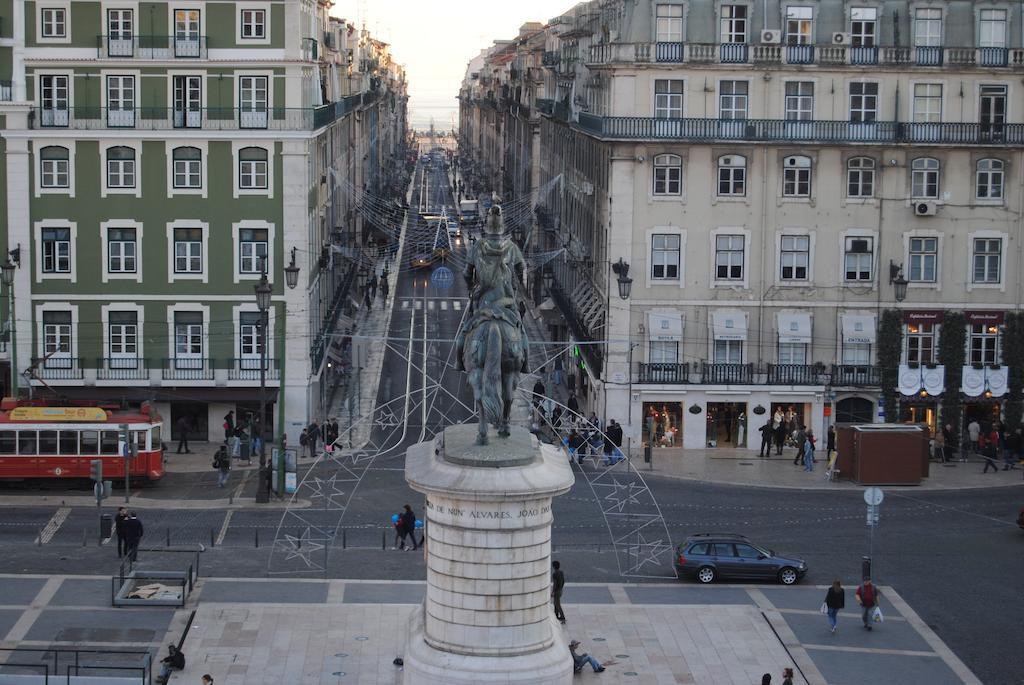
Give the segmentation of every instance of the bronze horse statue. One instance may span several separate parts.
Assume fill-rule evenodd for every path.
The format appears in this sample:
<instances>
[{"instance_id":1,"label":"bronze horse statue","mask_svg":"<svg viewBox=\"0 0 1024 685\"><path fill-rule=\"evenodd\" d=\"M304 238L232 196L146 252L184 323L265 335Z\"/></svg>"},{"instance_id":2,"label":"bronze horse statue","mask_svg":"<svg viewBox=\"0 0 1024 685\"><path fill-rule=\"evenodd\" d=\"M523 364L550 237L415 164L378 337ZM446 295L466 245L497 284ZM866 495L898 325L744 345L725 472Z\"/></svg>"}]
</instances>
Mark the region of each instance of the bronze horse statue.
<instances>
[{"instance_id":1,"label":"bronze horse statue","mask_svg":"<svg viewBox=\"0 0 1024 685\"><path fill-rule=\"evenodd\" d=\"M509 437L509 417L521 371L526 371L528 342L519 307L520 290L526 263L518 246L504 235L504 223L500 206L496 205L489 210L482 237L470 249L464 275L470 291L470 311L459 332L456 355L458 368L466 371L474 395L479 427L477 445L488 445L488 424L496 426L499 437Z\"/></svg>"}]
</instances>

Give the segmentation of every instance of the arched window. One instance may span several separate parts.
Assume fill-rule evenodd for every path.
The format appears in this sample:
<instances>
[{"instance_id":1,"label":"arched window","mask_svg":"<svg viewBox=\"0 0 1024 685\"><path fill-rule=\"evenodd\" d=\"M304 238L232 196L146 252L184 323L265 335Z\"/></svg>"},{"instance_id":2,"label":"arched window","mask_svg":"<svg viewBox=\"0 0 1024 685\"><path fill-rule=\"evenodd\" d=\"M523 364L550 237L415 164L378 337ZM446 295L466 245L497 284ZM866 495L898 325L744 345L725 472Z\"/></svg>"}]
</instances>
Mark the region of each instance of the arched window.
<instances>
[{"instance_id":1,"label":"arched window","mask_svg":"<svg viewBox=\"0 0 1024 685\"><path fill-rule=\"evenodd\" d=\"M849 198L869 198L873 197L875 177L875 160L867 157L855 157L848 160L847 165L847 193Z\"/></svg>"},{"instance_id":2,"label":"arched window","mask_svg":"<svg viewBox=\"0 0 1024 685\"><path fill-rule=\"evenodd\" d=\"M193 147L181 147L173 149L173 188L202 188L202 175L201 171L202 161L202 154L200 149Z\"/></svg>"},{"instance_id":3,"label":"arched window","mask_svg":"<svg viewBox=\"0 0 1024 685\"><path fill-rule=\"evenodd\" d=\"M783 192L783 197L810 197L811 191L811 158L804 156L789 156L784 159Z\"/></svg>"},{"instance_id":4,"label":"arched window","mask_svg":"<svg viewBox=\"0 0 1024 685\"><path fill-rule=\"evenodd\" d=\"M741 197L746 195L746 159L741 155L723 155L718 158L718 176L717 195L724 197Z\"/></svg>"},{"instance_id":5,"label":"arched window","mask_svg":"<svg viewBox=\"0 0 1024 685\"><path fill-rule=\"evenodd\" d=\"M912 161L912 180L911 197L921 199L937 199L939 195L939 160L932 158L917 158Z\"/></svg>"},{"instance_id":6,"label":"arched window","mask_svg":"<svg viewBox=\"0 0 1024 685\"><path fill-rule=\"evenodd\" d=\"M1004 182L1004 162L998 159L987 158L978 161L976 175L976 198L985 200L1002 199Z\"/></svg>"},{"instance_id":7,"label":"arched window","mask_svg":"<svg viewBox=\"0 0 1024 685\"><path fill-rule=\"evenodd\" d=\"M239 188L244 189L268 189L268 153L266 149L258 147L247 147L239 150Z\"/></svg>"},{"instance_id":8,"label":"arched window","mask_svg":"<svg viewBox=\"0 0 1024 685\"><path fill-rule=\"evenodd\" d=\"M680 156L673 154L658 154L654 158L653 194L658 195L681 195L681 184L682 164Z\"/></svg>"},{"instance_id":9,"label":"arched window","mask_svg":"<svg viewBox=\"0 0 1024 685\"><path fill-rule=\"evenodd\" d=\"M47 146L40 149L40 186L44 188L69 188L70 178L69 149L61 146Z\"/></svg>"},{"instance_id":10,"label":"arched window","mask_svg":"<svg viewBox=\"0 0 1024 685\"><path fill-rule=\"evenodd\" d=\"M118 146L107 149L107 166L106 171L108 188L134 188L136 184L136 154L134 149L126 146Z\"/></svg>"}]
</instances>

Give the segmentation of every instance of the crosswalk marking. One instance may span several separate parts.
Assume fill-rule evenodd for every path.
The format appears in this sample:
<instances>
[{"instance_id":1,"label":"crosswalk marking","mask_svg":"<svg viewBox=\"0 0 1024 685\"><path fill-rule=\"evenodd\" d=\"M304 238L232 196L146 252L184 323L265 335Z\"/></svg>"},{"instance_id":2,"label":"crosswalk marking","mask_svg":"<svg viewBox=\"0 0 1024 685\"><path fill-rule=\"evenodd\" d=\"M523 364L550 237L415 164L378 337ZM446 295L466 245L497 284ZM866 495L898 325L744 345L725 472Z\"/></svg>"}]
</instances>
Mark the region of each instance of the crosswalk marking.
<instances>
[{"instance_id":1,"label":"crosswalk marking","mask_svg":"<svg viewBox=\"0 0 1024 685\"><path fill-rule=\"evenodd\" d=\"M443 311L447 311L448 307L448 301L443 299L440 303L440 309Z\"/></svg>"},{"instance_id":2,"label":"crosswalk marking","mask_svg":"<svg viewBox=\"0 0 1024 685\"><path fill-rule=\"evenodd\" d=\"M435 307L435 301L431 300L427 302L427 305L429 310L433 310Z\"/></svg>"},{"instance_id":3,"label":"crosswalk marking","mask_svg":"<svg viewBox=\"0 0 1024 685\"><path fill-rule=\"evenodd\" d=\"M460 311L462 307L462 305L461 301L457 300L453 302L453 307L455 311Z\"/></svg>"},{"instance_id":4,"label":"crosswalk marking","mask_svg":"<svg viewBox=\"0 0 1024 685\"><path fill-rule=\"evenodd\" d=\"M53 515L34 542L37 545L47 544L53 537L71 512L71 508L67 507L60 507Z\"/></svg>"},{"instance_id":5,"label":"crosswalk marking","mask_svg":"<svg viewBox=\"0 0 1024 685\"><path fill-rule=\"evenodd\" d=\"M406 310L411 310L448 311L462 311L466 298L437 298L399 298L401 301L401 309Z\"/></svg>"},{"instance_id":6,"label":"crosswalk marking","mask_svg":"<svg viewBox=\"0 0 1024 685\"><path fill-rule=\"evenodd\" d=\"M408 309L410 302L409 300L403 298L402 303L402 309Z\"/></svg>"}]
</instances>

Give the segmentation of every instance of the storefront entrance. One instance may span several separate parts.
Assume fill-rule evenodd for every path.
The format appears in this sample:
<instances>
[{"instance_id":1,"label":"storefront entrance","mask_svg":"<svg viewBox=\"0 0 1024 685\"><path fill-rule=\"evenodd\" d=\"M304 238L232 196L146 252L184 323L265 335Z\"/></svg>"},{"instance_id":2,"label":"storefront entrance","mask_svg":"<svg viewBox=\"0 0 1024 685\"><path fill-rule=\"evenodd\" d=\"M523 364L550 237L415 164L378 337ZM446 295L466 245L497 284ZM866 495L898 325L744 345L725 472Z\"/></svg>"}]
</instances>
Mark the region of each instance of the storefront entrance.
<instances>
[{"instance_id":1,"label":"storefront entrance","mask_svg":"<svg viewBox=\"0 0 1024 685\"><path fill-rule=\"evenodd\" d=\"M736 447L745 446L747 442L746 409L746 403L726 402L707 403L707 414L706 447Z\"/></svg>"},{"instance_id":2,"label":"storefront entrance","mask_svg":"<svg viewBox=\"0 0 1024 685\"><path fill-rule=\"evenodd\" d=\"M992 399L994 400L968 401L964 402L964 415L963 423L964 427L976 420L983 430L987 429L997 422L1001 422L1001 401Z\"/></svg>"},{"instance_id":3,"label":"storefront entrance","mask_svg":"<svg viewBox=\"0 0 1024 685\"><path fill-rule=\"evenodd\" d=\"M933 401L913 401L903 397L900 404L900 422L905 423L927 425L934 436L937 429L937 403Z\"/></svg>"},{"instance_id":4,"label":"storefront entrance","mask_svg":"<svg viewBox=\"0 0 1024 685\"><path fill-rule=\"evenodd\" d=\"M681 403L675 402L645 402L643 406L644 420L644 443L656 447L682 447L682 414L683 408Z\"/></svg>"}]
</instances>

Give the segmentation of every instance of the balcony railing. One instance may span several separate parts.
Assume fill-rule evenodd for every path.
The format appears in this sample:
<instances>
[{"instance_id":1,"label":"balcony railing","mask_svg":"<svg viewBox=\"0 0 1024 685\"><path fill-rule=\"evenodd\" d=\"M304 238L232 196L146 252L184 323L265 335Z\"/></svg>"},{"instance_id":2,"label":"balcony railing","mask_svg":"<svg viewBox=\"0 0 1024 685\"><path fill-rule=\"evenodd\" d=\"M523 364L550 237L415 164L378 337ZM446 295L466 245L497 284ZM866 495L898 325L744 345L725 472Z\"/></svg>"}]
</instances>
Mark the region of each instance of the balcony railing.
<instances>
[{"instance_id":1,"label":"balcony railing","mask_svg":"<svg viewBox=\"0 0 1024 685\"><path fill-rule=\"evenodd\" d=\"M258 109L236 108L164 108L142 107L134 108L73 107L65 109L45 108L35 108L33 128L66 128L80 130L91 130L117 128L129 128L143 130L199 129L204 130L311 130L318 127L314 125L317 111L312 108L276 108Z\"/></svg>"},{"instance_id":2,"label":"balcony railing","mask_svg":"<svg viewBox=\"0 0 1024 685\"><path fill-rule=\"evenodd\" d=\"M548 115L552 115L554 111L555 101L552 99L537 98L535 102L535 107L537 111Z\"/></svg>"},{"instance_id":3,"label":"balcony railing","mask_svg":"<svg viewBox=\"0 0 1024 685\"><path fill-rule=\"evenodd\" d=\"M657 42L655 45L655 61L661 63L680 63L684 61L684 44L681 42Z\"/></svg>"},{"instance_id":4,"label":"balcony railing","mask_svg":"<svg viewBox=\"0 0 1024 685\"><path fill-rule=\"evenodd\" d=\"M558 65L560 61L560 53L553 51L545 51L542 56L542 66L553 67Z\"/></svg>"},{"instance_id":5,"label":"balcony railing","mask_svg":"<svg viewBox=\"0 0 1024 685\"><path fill-rule=\"evenodd\" d=\"M794 364L767 364L766 383L774 385L825 385L828 380L824 365L818 364L810 365Z\"/></svg>"},{"instance_id":6,"label":"balcony railing","mask_svg":"<svg viewBox=\"0 0 1024 685\"><path fill-rule=\"evenodd\" d=\"M638 363L638 383L665 384L682 384L689 383L689 364L685 363Z\"/></svg>"},{"instance_id":7,"label":"balcony railing","mask_svg":"<svg viewBox=\"0 0 1024 685\"><path fill-rule=\"evenodd\" d=\"M33 358L34 377L45 381L62 380L78 380L83 379L84 375L78 358L58 356L54 355L46 358Z\"/></svg>"},{"instance_id":8,"label":"balcony railing","mask_svg":"<svg viewBox=\"0 0 1024 685\"><path fill-rule=\"evenodd\" d=\"M706 363L702 363L702 384L753 384L754 370L754 365L750 363L745 364L727 363Z\"/></svg>"},{"instance_id":9,"label":"balcony railing","mask_svg":"<svg viewBox=\"0 0 1024 685\"><path fill-rule=\"evenodd\" d=\"M194 357L163 358L162 380L193 381L214 380L213 359Z\"/></svg>"},{"instance_id":10,"label":"balcony railing","mask_svg":"<svg viewBox=\"0 0 1024 685\"><path fill-rule=\"evenodd\" d=\"M143 381L149 379L149 365L146 359L134 357L113 357L111 358L101 358L97 360L96 373L97 380L116 380L121 381L136 380Z\"/></svg>"},{"instance_id":11,"label":"balcony railing","mask_svg":"<svg viewBox=\"0 0 1024 685\"><path fill-rule=\"evenodd\" d=\"M229 369L228 379L232 381L260 381L260 357L247 357L245 358L236 358L232 360L232 365ZM278 360L267 358L265 368L265 377L266 381L278 381L280 378L280 368Z\"/></svg>"},{"instance_id":12,"label":"balcony railing","mask_svg":"<svg viewBox=\"0 0 1024 685\"><path fill-rule=\"evenodd\" d=\"M13 101L13 83L9 80L2 80L0 83L0 101Z\"/></svg>"},{"instance_id":13,"label":"balcony railing","mask_svg":"<svg viewBox=\"0 0 1024 685\"><path fill-rule=\"evenodd\" d=\"M803 121L776 119L719 119L632 117L603 117L583 112L578 115L580 128L602 139L671 140L695 142L731 141L754 142L802 142L818 144L876 143L881 144L1012 145L1024 147L1024 123L998 124L959 122L916 123L898 122Z\"/></svg>"},{"instance_id":14,"label":"balcony railing","mask_svg":"<svg viewBox=\"0 0 1024 685\"><path fill-rule=\"evenodd\" d=\"M843 387L875 387L880 386L880 373L877 367L870 365L833 365L832 370L832 385Z\"/></svg>"},{"instance_id":15,"label":"balcony railing","mask_svg":"<svg viewBox=\"0 0 1024 685\"><path fill-rule=\"evenodd\" d=\"M207 37L195 35L163 36L115 35L97 35L97 58L126 58L159 60L188 59L207 59Z\"/></svg>"}]
</instances>

